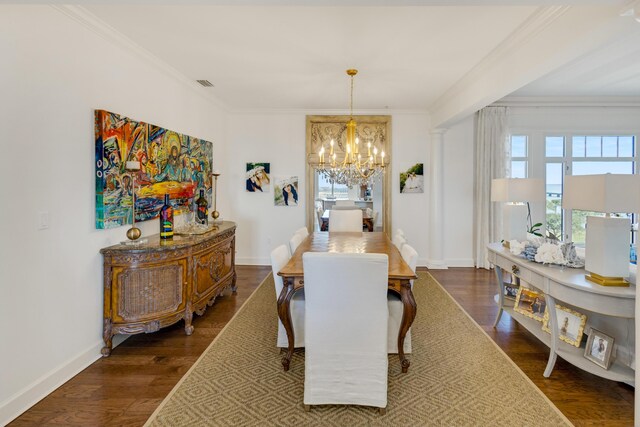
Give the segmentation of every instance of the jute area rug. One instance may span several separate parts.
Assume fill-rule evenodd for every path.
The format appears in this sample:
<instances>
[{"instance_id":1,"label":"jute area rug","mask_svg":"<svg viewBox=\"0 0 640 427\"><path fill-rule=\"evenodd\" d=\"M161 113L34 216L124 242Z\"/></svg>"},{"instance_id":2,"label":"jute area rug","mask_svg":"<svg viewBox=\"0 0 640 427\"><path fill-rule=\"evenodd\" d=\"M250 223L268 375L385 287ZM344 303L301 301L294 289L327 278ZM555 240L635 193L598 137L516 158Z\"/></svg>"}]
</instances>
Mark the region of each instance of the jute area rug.
<instances>
[{"instance_id":1,"label":"jute area rug","mask_svg":"<svg viewBox=\"0 0 640 427\"><path fill-rule=\"evenodd\" d=\"M167 397L145 424L151 426L427 426L554 426L572 425L560 412L458 305L429 273L420 273L413 287L418 310L412 329L413 352L410 356L411 364L408 374L402 374L397 355L389 355L389 377L387 414L381 416L376 409L368 407L332 405L312 407L308 413L303 410L304 350L296 350L288 372L282 371L280 350L275 347L277 331L276 298L272 275L265 280Z\"/></svg>"}]
</instances>

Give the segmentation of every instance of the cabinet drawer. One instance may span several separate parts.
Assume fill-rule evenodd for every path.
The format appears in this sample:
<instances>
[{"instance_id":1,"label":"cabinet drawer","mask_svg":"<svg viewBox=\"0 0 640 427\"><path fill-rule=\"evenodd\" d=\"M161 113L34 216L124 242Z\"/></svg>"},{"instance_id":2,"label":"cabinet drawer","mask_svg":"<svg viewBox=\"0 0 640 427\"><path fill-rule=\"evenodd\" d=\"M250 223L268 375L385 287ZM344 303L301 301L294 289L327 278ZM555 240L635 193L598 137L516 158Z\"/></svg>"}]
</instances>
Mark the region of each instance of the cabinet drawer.
<instances>
[{"instance_id":1,"label":"cabinet drawer","mask_svg":"<svg viewBox=\"0 0 640 427\"><path fill-rule=\"evenodd\" d=\"M543 276L535 272L520 264L517 264L510 260L495 253L495 260L494 265L501 268L507 272L513 274L522 280L543 291L546 292L545 285L545 281Z\"/></svg>"}]
</instances>

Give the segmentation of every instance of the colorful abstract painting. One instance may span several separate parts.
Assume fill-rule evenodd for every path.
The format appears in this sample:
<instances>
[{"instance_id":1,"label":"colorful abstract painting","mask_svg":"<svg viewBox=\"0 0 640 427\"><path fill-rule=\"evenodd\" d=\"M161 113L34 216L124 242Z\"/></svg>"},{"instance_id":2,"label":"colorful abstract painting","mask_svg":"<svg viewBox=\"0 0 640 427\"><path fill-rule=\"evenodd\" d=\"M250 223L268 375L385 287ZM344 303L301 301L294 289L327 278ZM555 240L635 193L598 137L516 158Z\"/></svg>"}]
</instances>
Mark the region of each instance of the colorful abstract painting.
<instances>
[{"instance_id":1,"label":"colorful abstract painting","mask_svg":"<svg viewBox=\"0 0 640 427\"><path fill-rule=\"evenodd\" d=\"M293 207L298 206L299 195L298 191L299 185L297 176L293 176L289 177L278 177L274 178L274 206L286 206Z\"/></svg>"},{"instance_id":2,"label":"colorful abstract painting","mask_svg":"<svg viewBox=\"0 0 640 427\"><path fill-rule=\"evenodd\" d=\"M246 192L270 192L270 163L263 163L246 163Z\"/></svg>"},{"instance_id":3,"label":"colorful abstract painting","mask_svg":"<svg viewBox=\"0 0 640 427\"><path fill-rule=\"evenodd\" d=\"M120 115L102 110L95 110L96 213L96 228L100 229L117 227L132 222L132 208L134 185L136 193L136 221L143 221L157 217L162 206L165 194L169 194L172 206L179 212L193 209L193 197L197 194L199 189L204 189L210 203L212 191L210 175L212 168L212 143L150 124L136 121ZM128 171L125 163L129 161L140 161L140 171Z\"/></svg>"}]
</instances>

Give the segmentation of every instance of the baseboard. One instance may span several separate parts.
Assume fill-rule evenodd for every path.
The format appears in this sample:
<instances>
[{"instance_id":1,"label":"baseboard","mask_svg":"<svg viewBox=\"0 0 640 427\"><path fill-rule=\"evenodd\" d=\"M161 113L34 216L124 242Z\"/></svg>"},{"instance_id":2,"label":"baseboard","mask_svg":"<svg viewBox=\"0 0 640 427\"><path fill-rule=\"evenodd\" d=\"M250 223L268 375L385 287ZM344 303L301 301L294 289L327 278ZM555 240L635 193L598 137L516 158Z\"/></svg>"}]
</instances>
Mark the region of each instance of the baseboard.
<instances>
[{"instance_id":1,"label":"baseboard","mask_svg":"<svg viewBox=\"0 0 640 427\"><path fill-rule=\"evenodd\" d=\"M447 263L443 260L427 260L426 264L427 268L432 269L447 269L448 267Z\"/></svg>"},{"instance_id":2,"label":"baseboard","mask_svg":"<svg viewBox=\"0 0 640 427\"><path fill-rule=\"evenodd\" d=\"M474 263L473 259L447 259L445 261L448 267L474 267Z\"/></svg>"},{"instance_id":3,"label":"baseboard","mask_svg":"<svg viewBox=\"0 0 640 427\"><path fill-rule=\"evenodd\" d=\"M79 354L71 360L50 371L5 401L0 404L0 425L6 425L80 372L97 360L101 358L101 350L104 344L101 340Z\"/></svg>"},{"instance_id":4,"label":"baseboard","mask_svg":"<svg viewBox=\"0 0 640 427\"><path fill-rule=\"evenodd\" d=\"M236 265L252 265L267 266L271 265L271 262L269 258L249 257L236 257L235 261Z\"/></svg>"}]
</instances>

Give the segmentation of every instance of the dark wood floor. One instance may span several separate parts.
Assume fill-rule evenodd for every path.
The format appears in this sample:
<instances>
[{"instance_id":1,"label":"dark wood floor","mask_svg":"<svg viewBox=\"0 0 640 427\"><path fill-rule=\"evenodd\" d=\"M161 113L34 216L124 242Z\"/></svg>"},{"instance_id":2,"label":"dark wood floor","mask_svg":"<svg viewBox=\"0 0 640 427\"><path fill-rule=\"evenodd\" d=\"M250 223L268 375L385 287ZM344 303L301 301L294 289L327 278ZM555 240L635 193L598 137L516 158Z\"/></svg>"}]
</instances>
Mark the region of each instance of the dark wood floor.
<instances>
[{"instance_id":1,"label":"dark wood floor","mask_svg":"<svg viewBox=\"0 0 640 427\"><path fill-rule=\"evenodd\" d=\"M100 359L15 420L10 426L40 426L44 425L87 426L141 426L270 271L269 267L238 266L238 295L223 295L203 316L194 318L195 332L190 336L184 335L182 322L152 334L133 336L117 347L109 358ZM493 301L495 286L491 272L469 268L456 268L447 270L432 270L432 274L548 397L577 426L633 426L633 411L634 389L626 385L601 379L571 366L559 358L551 378L546 379L542 376L549 350L534 337L505 315L496 329L491 327L497 310ZM517 418L517 407L513 415Z\"/></svg>"}]
</instances>

